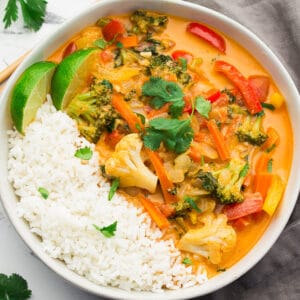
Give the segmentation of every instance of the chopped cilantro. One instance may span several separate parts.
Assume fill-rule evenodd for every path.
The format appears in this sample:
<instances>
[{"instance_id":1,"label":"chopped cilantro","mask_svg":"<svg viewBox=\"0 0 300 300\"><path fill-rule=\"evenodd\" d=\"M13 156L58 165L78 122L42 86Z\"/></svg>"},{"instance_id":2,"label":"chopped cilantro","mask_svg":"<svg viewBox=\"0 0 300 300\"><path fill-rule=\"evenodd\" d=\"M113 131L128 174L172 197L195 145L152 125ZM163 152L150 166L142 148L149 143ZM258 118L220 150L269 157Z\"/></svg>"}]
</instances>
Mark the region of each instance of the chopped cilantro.
<instances>
[{"instance_id":1,"label":"chopped cilantro","mask_svg":"<svg viewBox=\"0 0 300 300\"><path fill-rule=\"evenodd\" d=\"M145 125L145 122L146 120L144 115L139 113L136 113L136 114L140 119L143 125L144 123Z\"/></svg>"},{"instance_id":2,"label":"chopped cilantro","mask_svg":"<svg viewBox=\"0 0 300 300\"><path fill-rule=\"evenodd\" d=\"M268 173L272 173L273 165L273 159L269 159L268 163L267 164L267 171Z\"/></svg>"},{"instance_id":3,"label":"chopped cilantro","mask_svg":"<svg viewBox=\"0 0 300 300\"><path fill-rule=\"evenodd\" d=\"M270 109L268 110L274 111L275 110L275 106L273 104L262 102L261 104L263 108Z\"/></svg>"},{"instance_id":4,"label":"chopped cilantro","mask_svg":"<svg viewBox=\"0 0 300 300\"><path fill-rule=\"evenodd\" d=\"M185 202L189 203L192 208L199 213L201 213L201 209L199 208L194 200L195 199L193 199L190 197L185 197L184 200Z\"/></svg>"},{"instance_id":5,"label":"chopped cilantro","mask_svg":"<svg viewBox=\"0 0 300 300\"><path fill-rule=\"evenodd\" d=\"M101 49L105 49L109 44L107 41L102 38L97 40L94 42L94 45Z\"/></svg>"},{"instance_id":6,"label":"chopped cilantro","mask_svg":"<svg viewBox=\"0 0 300 300\"><path fill-rule=\"evenodd\" d=\"M168 150L175 152L177 154L184 152L188 149L192 140L194 136L194 133L191 127L190 119L180 120L174 119L156 118L149 121L149 127L147 127L145 133L143 137L144 145L148 148L152 150L157 150L162 142Z\"/></svg>"},{"instance_id":7,"label":"chopped cilantro","mask_svg":"<svg viewBox=\"0 0 300 300\"><path fill-rule=\"evenodd\" d=\"M98 226L94 224L93 225L95 229L102 233L105 237L109 238L114 236L115 234L115 232L117 228L117 221L115 221L115 222L107 226L101 228Z\"/></svg>"},{"instance_id":8,"label":"chopped cilantro","mask_svg":"<svg viewBox=\"0 0 300 300\"><path fill-rule=\"evenodd\" d=\"M121 49L122 48L124 47L122 43L118 41L116 44L117 47Z\"/></svg>"},{"instance_id":9,"label":"chopped cilantro","mask_svg":"<svg viewBox=\"0 0 300 300\"><path fill-rule=\"evenodd\" d=\"M181 64L182 71L185 72L187 71L187 59L183 57L179 57L179 60Z\"/></svg>"},{"instance_id":10,"label":"chopped cilantro","mask_svg":"<svg viewBox=\"0 0 300 300\"><path fill-rule=\"evenodd\" d=\"M39 187L38 190L41 196L45 199L47 199L49 197L49 193L48 190L43 187Z\"/></svg>"},{"instance_id":11,"label":"chopped cilantro","mask_svg":"<svg viewBox=\"0 0 300 300\"><path fill-rule=\"evenodd\" d=\"M265 151L268 153L270 153L276 146L276 144L273 144L273 145L266 149Z\"/></svg>"},{"instance_id":12,"label":"chopped cilantro","mask_svg":"<svg viewBox=\"0 0 300 300\"><path fill-rule=\"evenodd\" d=\"M119 178L115 178L112 182L110 190L108 196L108 200L110 201L113 197L119 186L120 182Z\"/></svg>"},{"instance_id":13,"label":"chopped cilantro","mask_svg":"<svg viewBox=\"0 0 300 300\"><path fill-rule=\"evenodd\" d=\"M89 160L91 159L93 154L92 150L89 147L79 148L75 153L74 156L83 160Z\"/></svg>"},{"instance_id":14,"label":"chopped cilantro","mask_svg":"<svg viewBox=\"0 0 300 300\"><path fill-rule=\"evenodd\" d=\"M187 257L185 257L182 261L183 264L188 265L192 265L193 263L191 259Z\"/></svg>"},{"instance_id":15,"label":"chopped cilantro","mask_svg":"<svg viewBox=\"0 0 300 300\"><path fill-rule=\"evenodd\" d=\"M0 299L7 300L25 300L30 298L32 292L28 289L28 285L26 280L21 276L17 274L13 274L9 276L6 275L1 273L0 276Z\"/></svg>"},{"instance_id":16,"label":"chopped cilantro","mask_svg":"<svg viewBox=\"0 0 300 300\"><path fill-rule=\"evenodd\" d=\"M167 81L159 77L150 77L149 81L145 82L142 88L142 95L151 97L150 102L150 106L156 109L160 108L167 103L171 103L169 110L170 114L174 119L182 115L184 105L185 105L183 98L184 95L180 87L177 83Z\"/></svg>"},{"instance_id":17,"label":"chopped cilantro","mask_svg":"<svg viewBox=\"0 0 300 300\"><path fill-rule=\"evenodd\" d=\"M206 118L209 118L209 115L208 115L211 110L211 105L210 101L206 100L204 97L200 96L195 99L195 108L198 112L198 113Z\"/></svg>"}]
</instances>

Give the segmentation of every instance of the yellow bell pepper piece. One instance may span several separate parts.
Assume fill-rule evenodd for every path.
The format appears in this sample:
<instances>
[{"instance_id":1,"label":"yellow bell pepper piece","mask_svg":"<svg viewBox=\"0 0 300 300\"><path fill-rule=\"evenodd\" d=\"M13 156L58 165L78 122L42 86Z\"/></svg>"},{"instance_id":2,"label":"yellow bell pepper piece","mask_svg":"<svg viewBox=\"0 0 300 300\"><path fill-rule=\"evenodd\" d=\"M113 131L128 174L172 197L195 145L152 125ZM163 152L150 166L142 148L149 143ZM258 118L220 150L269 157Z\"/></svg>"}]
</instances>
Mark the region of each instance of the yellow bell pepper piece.
<instances>
[{"instance_id":1,"label":"yellow bell pepper piece","mask_svg":"<svg viewBox=\"0 0 300 300\"><path fill-rule=\"evenodd\" d=\"M96 74L95 72L95 76L99 79L104 79L108 80L112 82L117 82L126 81L140 74L141 69L137 68L132 68L123 66L119 68L112 70L100 67L98 69Z\"/></svg>"},{"instance_id":2,"label":"yellow bell pepper piece","mask_svg":"<svg viewBox=\"0 0 300 300\"><path fill-rule=\"evenodd\" d=\"M284 102L284 99L282 95L277 92L275 92L270 96L270 100L269 103L273 105L276 108L280 108Z\"/></svg>"},{"instance_id":3,"label":"yellow bell pepper piece","mask_svg":"<svg viewBox=\"0 0 300 300\"><path fill-rule=\"evenodd\" d=\"M273 175L273 177L271 181L271 184L267 193L267 195L264 202L263 209L266 212L271 216L273 215L282 197L284 191L285 185L279 175Z\"/></svg>"}]
</instances>

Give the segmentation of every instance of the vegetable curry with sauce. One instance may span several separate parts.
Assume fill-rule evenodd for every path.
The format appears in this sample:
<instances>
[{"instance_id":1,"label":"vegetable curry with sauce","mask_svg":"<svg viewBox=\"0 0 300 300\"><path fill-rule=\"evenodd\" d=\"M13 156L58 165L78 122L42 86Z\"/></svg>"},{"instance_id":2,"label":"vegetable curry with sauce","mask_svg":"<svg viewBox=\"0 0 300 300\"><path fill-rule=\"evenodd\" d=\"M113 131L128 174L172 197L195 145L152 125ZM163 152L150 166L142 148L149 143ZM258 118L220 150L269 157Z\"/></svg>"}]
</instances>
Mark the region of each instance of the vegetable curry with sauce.
<instances>
[{"instance_id":1,"label":"vegetable curry with sauce","mask_svg":"<svg viewBox=\"0 0 300 300\"><path fill-rule=\"evenodd\" d=\"M156 225L168 235L173 237L184 258L183 263L189 265L205 264L209 276L225 270L239 260L253 247L265 230L281 199L288 179L292 155L292 131L284 100L270 76L255 59L235 41L204 24L148 11L138 10L129 15L100 18L97 23L84 29L54 53L48 60L58 62L75 52L92 47L97 49L91 60L89 80L82 91L69 102L64 110L77 122L79 130L84 137L95 144L100 156L100 164L103 175L112 182L112 187L134 199L147 211Z\"/></svg>"}]
</instances>

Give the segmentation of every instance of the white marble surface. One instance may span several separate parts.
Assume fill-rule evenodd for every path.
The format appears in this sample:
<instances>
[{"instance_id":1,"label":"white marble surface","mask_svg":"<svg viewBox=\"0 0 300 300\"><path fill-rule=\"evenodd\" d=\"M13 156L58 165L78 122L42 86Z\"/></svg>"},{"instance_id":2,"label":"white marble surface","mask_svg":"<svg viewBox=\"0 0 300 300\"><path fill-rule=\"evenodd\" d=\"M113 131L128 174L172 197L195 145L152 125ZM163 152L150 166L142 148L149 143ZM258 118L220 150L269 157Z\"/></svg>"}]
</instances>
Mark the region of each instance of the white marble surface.
<instances>
[{"instance_id":1,"label":"white marble surface","mask_svg":"<svg viewBox=\"0 0 300 300\"><path fill-rule=\"evenodd\" d=\"M75 300L93 300L101 298L89 294L80 290L62 279L46 266L37 258L36 258L23 242L14 229L5 215L3 208L0 203L0 273L10 274L17 273L23 276L28 281L29 287L32 291L32 300L66 300L70 299ZM20 21L10 28L5 31L1 22L0 27L0 71L27 51L31 49L37 44L39 40L52 32L65 20L73 16L86 7L93 3L95 0L48 0L46 22L37 33L24 30ZM7 0L0 0L0 18L2 21L5 5Z\"/></svg>"}]
</instances>

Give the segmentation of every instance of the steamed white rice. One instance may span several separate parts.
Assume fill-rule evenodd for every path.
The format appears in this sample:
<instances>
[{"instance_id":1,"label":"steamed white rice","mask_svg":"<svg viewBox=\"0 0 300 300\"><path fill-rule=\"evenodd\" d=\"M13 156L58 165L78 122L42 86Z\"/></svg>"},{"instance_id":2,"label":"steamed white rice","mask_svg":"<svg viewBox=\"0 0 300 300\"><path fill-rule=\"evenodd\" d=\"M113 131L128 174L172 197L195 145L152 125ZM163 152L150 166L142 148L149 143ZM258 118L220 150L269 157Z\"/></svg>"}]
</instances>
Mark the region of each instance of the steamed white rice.
<instances>
[{"instance_id":1,"label":"steamed white rice","mask_svg":"<svg viewBox=\"0 0 300 300\"><path fill-rule=\"evenodd\" d=\"M10 181L13 185L16 193L20 198L18 205L18 215L28 221L32 232L40 236L43 249L52 257L64 261L68 268L97 284L115 286L126 290L161 291L166 288L173 289L192 286L203 282L207 280L204 268L199 268L197 276L192 274L192 268L182 264L182 259L172 240L161 240L162 233L151 221L149 215L142 210L127 202L121 195L115 194L112 200L108 201L109 184L99 175L98 155L95 151L91 160L84 164L73 155L77 149L86 146L95 147L79 135L75 122L65 114L56 110L49 100L39 110L35 121L27 128L25 136L21 136L16 130L9 131L9 157L8 164ZM111 224L117 220L117 229L114 237L106 238L94 228L93 224L103 227ZM47 200L43 199L38 191L38 187L44 187L50 192Z\"/></svg>"}]
</instances>

